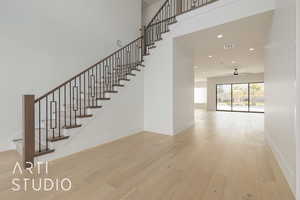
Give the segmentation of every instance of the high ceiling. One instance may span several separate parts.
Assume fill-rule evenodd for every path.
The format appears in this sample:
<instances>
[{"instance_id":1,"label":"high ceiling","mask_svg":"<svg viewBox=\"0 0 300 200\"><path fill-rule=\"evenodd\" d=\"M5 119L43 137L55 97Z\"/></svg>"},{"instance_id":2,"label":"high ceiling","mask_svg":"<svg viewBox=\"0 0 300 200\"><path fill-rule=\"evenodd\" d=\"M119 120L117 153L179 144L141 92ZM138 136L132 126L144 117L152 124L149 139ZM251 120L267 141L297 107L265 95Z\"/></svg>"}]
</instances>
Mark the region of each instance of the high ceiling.
<instances>
[{"instance_id":1,"label":"high ceiling","mask_svg":"<svg viewBox=\"0 0 300 200\"><path fill-rule=\"evenodd\" d=\"M264 49L267 44L268 35L272 20L272 11L258 15L249 17L236 21L208 29L183 36L183 37L178 38L178 42L193 49L193 60L195 71L195 81L203 81L210 77L229 75L233 74L234 68L238 68L239 73L259 73L264 72ZM233 47L225 50L224 45L233 45ZM224 36L222 38L218 38L219 34Z\"/></svg>"},{"instance_id":2,"label":"high ceiling","mask_svg":"<svg viewBox=\"0 0 300 200\"><path fill-rule=\"evenodd\" d=\"M152 4L158 1L162 1L160 0L144 0L142 1L148 5Z\"/></svg>"}]
</instances>

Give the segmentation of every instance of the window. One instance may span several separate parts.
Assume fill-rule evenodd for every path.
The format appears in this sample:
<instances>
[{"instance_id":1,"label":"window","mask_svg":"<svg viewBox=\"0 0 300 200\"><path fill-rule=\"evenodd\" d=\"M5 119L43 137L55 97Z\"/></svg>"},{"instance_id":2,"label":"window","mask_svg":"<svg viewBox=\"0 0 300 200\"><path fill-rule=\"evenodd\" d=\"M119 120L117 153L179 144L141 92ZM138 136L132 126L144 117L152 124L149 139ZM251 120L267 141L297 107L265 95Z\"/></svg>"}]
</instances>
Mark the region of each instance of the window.
<instances>
[{"instance_id":1,"label":"window","mask_svg":"<svg viewBox=\"0 0 300 200\"><path fill-rule=\"evenodd\" d=\"M248 112L264 112L264 83L242 83L240 84L218 84L216 87L216 94L217 92L216 101L217 105L216 106L216 111L225 111Z\"/></svg>"},{"instance_id":2,"label":"window","mask_svg":"<svg viewBox=\"0 0 300 200\"><path fill-rule=\"evenodd\" d=\"M257 112L264 112L264 83L251 83L250 86L250 107L249 105L250 110L248 111Z\"/></svg>"},{"instance_id":3,"label":"window","mask_svg":"<svg viewBox=\"0 0 300 200\"><path fill-rule=\"evenodd\" d=\"M248 111L248 84L233 84L232 87L232 110L235 111Z\"/></svg>"},{"instance_id":4,"label":"window","mask_svg":"<svg viewBox=\"0 0 300 200\"><path fill-rule=\"evenodd\" d=\"M199 104L206 104L207 102L207 88L195 88L194 91L194 103Z\"/></svg>"},{"instance_id":5,"label":"window","mask_svg":"<svg viewBox=\"0 0 300 200\"><path fill-rule=\"evenodd\" d=\"M230 111L231 109L231 84L226 84L228 85L217 85L217 110L223 110Z\"/></svg>"}]
</instances>

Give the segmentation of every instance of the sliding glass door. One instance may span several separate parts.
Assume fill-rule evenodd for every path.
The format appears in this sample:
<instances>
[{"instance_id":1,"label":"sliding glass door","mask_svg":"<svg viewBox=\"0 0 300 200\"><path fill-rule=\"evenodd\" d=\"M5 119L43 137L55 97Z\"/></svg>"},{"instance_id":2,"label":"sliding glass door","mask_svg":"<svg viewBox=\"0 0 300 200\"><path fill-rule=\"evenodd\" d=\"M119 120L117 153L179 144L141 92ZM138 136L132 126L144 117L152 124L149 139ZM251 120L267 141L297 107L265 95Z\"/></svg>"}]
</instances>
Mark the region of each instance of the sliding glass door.
<instances>
[{"instance_id":1,"label":"sliding glass door","mask_svg":"<svg viewBox=\"0 0 300 200\"><path fill-rule=\"evenodd\" d=\"M248 84L232 84L232 110L235 111L248 111Z\"/></svg>"},{"instance_id":2,"label":"sliding glass door","mask_svg":"<svg viewBox=\"0 0 300 200\"><path fill-rule=\"evenodd\" d=\"M264 112L264 83L242 83L240 84L218 84L216 87L216 104L217 102L216 109L218 111L225 111L248 112Z\"/></svg>"},{"instance_id":3,"label":"sliding glass door","mask_svg":"<svg viewBox=\"0 0 300 200\"><path fill-rule=\"evenodd\" d=\"M249 111L254 112L264 112L264 83L250 83L250 100Z\"/></svg>"},{"instance_id":4,"label":"sliding glass door","mask_svg":"<svg viewBox=\"0 0 300 200\"><path fill-rule=\"evenodd\" d=\"M217 85L217 110L230 111L231 109L231 85L229 84L225 84L223 85Z\"/></svg>"}]
</instances>

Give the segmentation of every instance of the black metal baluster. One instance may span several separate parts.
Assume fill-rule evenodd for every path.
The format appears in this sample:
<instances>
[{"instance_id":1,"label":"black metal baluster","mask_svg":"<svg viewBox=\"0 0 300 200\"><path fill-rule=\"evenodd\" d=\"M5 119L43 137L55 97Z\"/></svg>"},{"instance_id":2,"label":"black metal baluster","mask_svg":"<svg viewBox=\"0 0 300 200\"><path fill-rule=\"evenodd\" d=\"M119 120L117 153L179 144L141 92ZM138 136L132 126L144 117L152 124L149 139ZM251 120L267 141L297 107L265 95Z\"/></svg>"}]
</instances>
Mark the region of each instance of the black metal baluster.
<instances>
[{"instance_id":1,"label":"black metal baluster","mask_svg":"<svg viewBox=\"0 0 300 200\"><path fill-rule=\"evenodd\" d=\"M100 67L104 65L101 65L101 62L100 64L99 71L99 76L100 82L99 80L99 85L100 91L99 89L100 94L100 98L104 97L102 95L102 84L103 86L102 81L102 76L101 69L104 67Z\"/></svg>"},{"instance_id":2,"label":"black metal baluster","mask_svg":"<svg viewBox=\"0 0 300 200\"><path fill-rule=\"evenodd\" d=\"M39 152L41 152L41 102L39 99L38 103L39 111L38 117L39 115L38 119L39 117Z\"/></svg>"},{"instance_id":3,"label":"black metal baluster","mask_svg":"<svg viewBox=\"0 0 300 200\"><path fill-rule=\"evenodd\" d=\"M84 94L83 92L84 100L84 115L88 114L86 112L86 73L82 74L84 75Z\"/></svg>"},{"instance_id":4,"label":"black metal baluster","mask_svg":"<svg viewBox=\"0 0 300 200\"><path fill-rule=\"evenodd\" d=\"M113 90L112 87L112 69L111 62L111 58L110 56L108 60L109 64L109 90L112 91Z\"/></svg>"},{"instance_id":5,"label":"black metal baluster","mask_svg":"<svg viewBox=\"0 0 300 200\"><path fill-rule=\"evenodd\" d=\"M72 93L71 87L72 89L71 84L71 80L69 83L69 100L70 106L69 104L70 113L69 113L70 115L69 120L70 118L70 123L69 124L71 128L72 125L72 117L71 119L72 115L72 102L71 98L72 96L71 91Z\"/></svg>"},{"instance_id":6,"label":"black metal baluster","mask_svg":"<svg viewBox=\"0 0 300 200\"><path fill-rule=\"evenodd\" d=\"M48 96L46 96L46 151L48 151Z\"/></svg>"},{"instance_id":7,"label":"black metal baluster","mask_svg":"<svg viewBox=\"0 0 300 200\"><path fill-rule=\"evenodd\" d=\"M64 124L65 128L67 126L66 117L67 113L67 109L66 94L67 91L66 90L66 85L64 85L64 122L65 120Z\"/></svg>"},{"instance_id":8,"label":"black metal baluster","mask_svg":"<svg viewBox=\"0 0 300 200\"><path fill-rule=\"evenodd\" d=\"M72 97L73 101L73 107L75 122L75 126L77 126L77 119L78 103L78 89L77 82L77 78L75 78L75 82L73 88L73 92L72 90L73 94L73 99ZM75 94L76 92L76 96Z\"/></svg>"},{"instance_id":9,"label":"black metal baluster","mask_svg":"<svg viewBox=\"0 0 300 200\"><path fill-rule=\"evenodd\" d=\"M58 133L59 131L59 137L61 137L61 123L60 125L61 121L61 93L60 89L62 88L57 89L59 90L58 93L58 100L59 104L58 102L58 108L59 112L57 113L59 113L58 118L59 116L58 125L58 129L59 127Z\"/></svg>"},{"instance_id":10,"label":"black metal baluster","mask_svg":"<svg viewBox=\"0 0 300 200\"><path fill-rule=\"evenodd\" d=\"M94 100L95 95L95 91L94 78L94 68L92 68L91 71L90 82L91 90L91 94L92 106L95 106L95 98Z\"/></svg>"},{"instance_id":11,"label":"black metal baluster","mask_svg":"<svg viewBox=\"0 0 300 200\"><path fill-rule=\"evenodd\" d=\"M98 100L97 102L98 94L98 84L97 86L98 78L98 64L96 65L95 74L95 78L96 76L95 81L95 86L96 84L95 88L96 87L95 89L96 91L95 90L96 94L95 96L96 106L98 106Z\"/></svg>"},{"instance_id":12,"label":"black metal baluster","mask_svg":"<svg viewBox=\"0 0 300 200\"><path fill-rule=\"evenodd\" d=\"M82 84L81 79L82 75L80 75L79 78L79 115L82 116L82 102L81 104L82 100L81 96L82 88Z\"/></svg>"},{"instance_id":13,"label":"black metal baluster","mask_svg":"<svg viewBox=\"0 0 300 200\"><path fill-rule=\"evenodd\" d=\"M51 125L50 126L52 130L52 135L54 139L55 136L55 129L53 127L53 119L54 121L53 113L53 109L52 111L53 106L53 102L55 102L54 96L54 92L53 91L52 97L52 101L50 105L50 113L51 117L50 121L51 119L50 123ZM56 121L56 118L55 119Z\"/></svg>"},{"instance_id":14,"label":"black metal baluster","mask_svg":"<svg viewBox=\"0 0 300 200\"><path fill-rule=\"evenodd\" d=\"M88 78L87 82L88 86L87 84L88 88L88 107L92 106L90 104L90 96L91 92L90 85L90 73L88 69Z\"/></svg>"}]
</instances>

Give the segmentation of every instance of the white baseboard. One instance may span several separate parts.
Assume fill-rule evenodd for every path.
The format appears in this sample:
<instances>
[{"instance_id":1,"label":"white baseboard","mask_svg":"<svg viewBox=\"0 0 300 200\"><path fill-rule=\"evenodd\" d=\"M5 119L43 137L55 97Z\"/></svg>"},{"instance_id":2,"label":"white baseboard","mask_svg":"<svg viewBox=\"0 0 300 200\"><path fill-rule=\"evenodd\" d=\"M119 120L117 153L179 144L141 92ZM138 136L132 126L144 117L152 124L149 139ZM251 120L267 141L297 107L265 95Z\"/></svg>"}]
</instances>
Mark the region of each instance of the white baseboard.
<instances>
[{"instance_id":1,"label":"white baseboard","mask_svg":"<svg viewBox=\"0 0 300 200\"><path fill-rule=\"evenodd\" d=\"M12 150L16 150L16 146L14 142L12 141L15 139L20 139L18 138L22 137L21 131L16 131L18 132L12 133L12 137L8 139L7 138L7 142L3 144L0 144L0 152L2 152Z\"/></svg>"},{"instance_id":2,"label":"white baseboard","mask_svg":"<svg viewBox=\"0 0 300 200\"><path fill-rule=\"evenodd\" d=\"M271 150L275 157L288 183L292 192L293 192L294 196L296 196L296 174L292 171L287 162L284 156L281 152L276 144L271 138L269 134L268 134L266 130L265 133L266 140L271 149Z\"/></svg>"},{"instance_id":3,"label":"white baseboard","mask_svg":"<svg viewBox=\"0 0 300 200\"><path fill-rule=\"evenodd\" d=\"M9 142L9 143L4 145L0 145L0 152L3 152L12 150L16 150L16 147L13 142Z\"/></svg>"}]
</instances>

